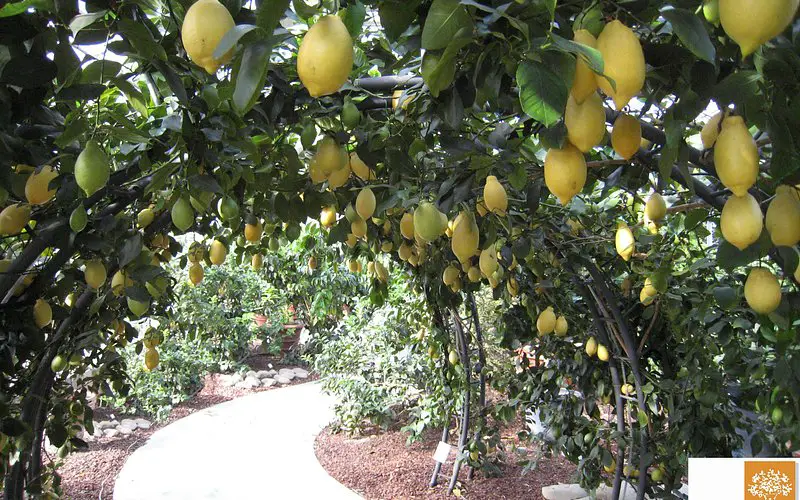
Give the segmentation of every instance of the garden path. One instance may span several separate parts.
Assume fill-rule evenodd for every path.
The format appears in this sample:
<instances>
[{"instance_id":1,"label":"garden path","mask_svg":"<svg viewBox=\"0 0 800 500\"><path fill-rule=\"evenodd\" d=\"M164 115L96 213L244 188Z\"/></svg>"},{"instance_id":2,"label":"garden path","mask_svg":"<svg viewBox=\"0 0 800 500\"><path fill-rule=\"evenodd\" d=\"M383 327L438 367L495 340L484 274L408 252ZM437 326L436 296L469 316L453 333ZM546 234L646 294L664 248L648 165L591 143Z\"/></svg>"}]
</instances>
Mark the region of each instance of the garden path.
<instances>
[{"instance_id":1,"label":"garden path","mask_svg":"<svg viewBox=\"0 0 800 500\"><path fill-rule=\"evenodd\" d=\"M314 382L253 394L198 411L169 425L153 434L146 444L134 452L126 462L116 481L113 499L120 500L282 499L287 498L359 499L358 495L331 478L318 462L314 452L314 437L333 419L332 398L322 393L319 382Z\"/></svg>"}]
</instances>

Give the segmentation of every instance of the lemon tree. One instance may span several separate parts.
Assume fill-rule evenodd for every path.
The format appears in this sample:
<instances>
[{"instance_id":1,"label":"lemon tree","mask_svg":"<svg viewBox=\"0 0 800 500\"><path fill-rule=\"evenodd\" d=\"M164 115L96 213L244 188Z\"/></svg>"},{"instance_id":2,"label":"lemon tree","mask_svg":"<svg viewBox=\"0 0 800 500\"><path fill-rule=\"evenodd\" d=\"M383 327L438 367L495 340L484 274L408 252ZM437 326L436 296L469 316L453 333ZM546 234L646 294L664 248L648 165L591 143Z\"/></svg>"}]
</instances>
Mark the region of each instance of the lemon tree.
<instances>
[{"instance_id":1,"label":"lemon tree","mask_svg":"<svg viewBox=\"0 0 800 500\"><path fill-rule=\"evenodd\" d=\"M282 275L288 283L331 288L318 317L337 304L334 280L315 281L334 265L362 272L373 304L385 303L391 278L409 280L425 299L424 313L435 334L408 340L409 348L430 353L430 373L442 373L451 390L438 392L431 426L459 416L459 463L488 467L503 454L501 441L488 424L535 406L551 431L543 445L579 464L581 482L589 488L607 481L618 494L623 477L636 485L638 494L669 496L686 473L686 456L727 456L744 447L736 428L754 432L748 449L786 456L800 439L800 355L797 336L798 300L798 83L793 24L797 3L718 0L718 10L698 0L663 2L414 1L262 2L254 6L202 0L147 4L11 2L1 7L0 110L0 357L2 464L7 498L56 493L59 484L41 458L43 434L66 453L82 446L73 424L92 425L91 407L81 402L82 414L63 410L106 388L124 395L130 388L118 347L136 341L141 365L158 371L158 346L146 347L137 329L140 320L174 315L167 262L182 269L185 280L201 284L207 268L230 261L255 263L270 273L270 254L296 244L309 251ZM472 300L480 290L493 294L501 321L494 326L519 368L513 373L484 372L484 345ZM495 385L506 398L488 405L471 380ZM89 368L98 374L73 387L66 379Z\"/></svg>"}]
</instances>

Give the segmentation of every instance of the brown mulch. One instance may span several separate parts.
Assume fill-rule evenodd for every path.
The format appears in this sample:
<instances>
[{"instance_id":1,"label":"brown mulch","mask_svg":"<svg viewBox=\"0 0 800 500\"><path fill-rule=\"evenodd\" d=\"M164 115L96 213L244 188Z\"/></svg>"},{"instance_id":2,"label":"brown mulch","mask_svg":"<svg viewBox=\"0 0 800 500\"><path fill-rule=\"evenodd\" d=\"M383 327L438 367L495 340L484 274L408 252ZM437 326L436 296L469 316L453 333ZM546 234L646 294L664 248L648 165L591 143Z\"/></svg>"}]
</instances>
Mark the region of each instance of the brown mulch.
<instances>
[{"instance_id":1,"label":"brown mulch","mask_svg":"<svg viewBox=\"0 0 800 500\"><path fill-rule=\"evenodd\" d=\"M422 440L407 446L405 433L395 430L352 438L343 433L333 434L327 429L317 436L315 446L317 458L329 474L338 481L370 500L398 499L452 499L446 494L456 451L451 451L450 459L442 467L438 485L432 488L428 487L434 464L432 457L440 436L439 432L428 432ZM510 463L502 464L499 477L485 477L477 471L473 479L469 481L466 467L461 469L458 487L462 496L469 499L542 499L541 488L553 484L570 482L576 470L575 465L561 457L540 459L538 468L522 475L523 467Z\"/></svg>"},{"instance_id":2,"label":"brown mulch","mask_svg":"<svg viewBox=\"0 0 800 500\"><path fill-rule=\"evenodd\" d=\"M69 455L58 468L58 473L62 479L63 498L75 500L111 499L115 480L128 457L138 448L144 445L149 437L156 431L174 421L211 406L251 393L277 389L284 386L263 387L247 390L220 385L220 374L210 374L205 377L203 388L190 399L174 407L165 422L155 424L148 430L139 429L128 437L101 438L89 443L89 450L82 452L76 452ZM298 367L298 364L283 364L272 358L264 356L253 356L245 362L253 370L265 370L270 362L275 370L286 367ZM104 408L95 409L95 421L113 414L119 419L128 417ZM311 373L308 379L295 379L286 386L313 381L319 377L315 374Z\"/></svg>"}]
</instances>

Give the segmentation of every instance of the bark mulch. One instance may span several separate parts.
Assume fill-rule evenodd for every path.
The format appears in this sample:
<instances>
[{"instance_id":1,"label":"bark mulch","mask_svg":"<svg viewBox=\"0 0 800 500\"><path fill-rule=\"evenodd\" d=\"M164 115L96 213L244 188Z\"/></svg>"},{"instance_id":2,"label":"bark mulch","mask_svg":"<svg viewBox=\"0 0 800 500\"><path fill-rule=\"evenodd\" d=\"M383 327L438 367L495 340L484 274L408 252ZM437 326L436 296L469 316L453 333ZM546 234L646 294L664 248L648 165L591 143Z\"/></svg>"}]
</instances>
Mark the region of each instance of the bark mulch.
<instances>
[{"instance_id":1,"label":"bark mulch","mask_svg":"<svg viewBox=\"0 0 800 500\"><path fill-rule=\"evenodd\" d=\"M87 451L73 453L64 460L57 470L62 480L63 498L71 500L95 500L112 498L114 483L126 460L138 447L143 446L154 432L168 424L202 409L252 393L276 389L284 386L263 387L247 390L223 386L219 381L220 374L210 374L205 377L203 388L190 399L174 407L166 421L155 424L148 430L139 429L128 437L100 438L90 443ZM272 364L275 370L285 367L294 367L298 364L284 364L262 356L254 356L245 362L254 370L266 369L268 363ZM295 379L288 386L312 381L318 378L313 372L307 380ZM113 412L118 419L127 417L105 409L97 409L95 414L106 415Z\"/></svg>"},{"instance_id":2,"label":"bark mulch","mask_svg":"<svg viewBox=\"0 0 800 500\"><path fill-rule=\"evenodd\" d=\"M434 464L432 457L440 436L440 432L429 432L422 440L407 446L405 433L398 430L376 432L360 437L349 437L343 433L332 434L327 428L317 438L315 445L317 458L332 477L370 500L431 499L449 499L447 492L455 451L451 451L451 458L443 465L438 487L429 488L429 483ZM473 480L468 480L467 468L462 468L458 488L462 496L469 499L542 499L541 490L543 486L569 482L576 471L575 465L561 457L541 460L537 469L522 475L523 467L510 463L502 464L499 477L485 477L477 470Z\"/></svg>"}]
</instances>

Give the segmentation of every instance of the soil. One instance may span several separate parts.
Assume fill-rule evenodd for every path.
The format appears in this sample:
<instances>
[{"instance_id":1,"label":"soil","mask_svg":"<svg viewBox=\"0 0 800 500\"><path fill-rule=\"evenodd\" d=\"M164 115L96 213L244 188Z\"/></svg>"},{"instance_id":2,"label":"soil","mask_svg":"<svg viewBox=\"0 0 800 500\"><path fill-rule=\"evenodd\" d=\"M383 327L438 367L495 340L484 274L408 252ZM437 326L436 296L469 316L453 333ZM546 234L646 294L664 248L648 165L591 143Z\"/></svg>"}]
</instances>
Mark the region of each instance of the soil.
<instances>
[{"instance_id":1,"label":"soil","mask_svg":"<svg viewBox=\"0 0 800 500\"><path fill-rule=\"evenodd\" d=\"M456 453L452 451L449 459L442 467L437 487L429 487L434 464L432 457L440 436L439 432L429 432L422 440L407 446L406 441L407 435L399 430L391 430L387 432L370 432L357 437L349 437L343 433L333 434L327 429L318 436L315 445L317 458L329 474L338 481L370 500L398 499L450 499L447 490ZM501 464L498 477L486 477L477 470L472 480L468 479L468 468L462 468L457 486L461 496L470 499L542 499L541 488L552 484L572 482L577 467L562 457L540 459L538 468L523 475L523 467L510 463ZM520 446L513 433L503 432L504 440L508 445Z\"/></svg>"},{"instance_id":2,"label":"soil","mask_svg":"<svg viewBox=\"0 0 800 500\"><path fill-rule=\"evenodd\" d=\"M220 374L210 374L205 377L203 388L189 400L174 407L166 421L154 424L149 430L139 429L129 436L110 438L99 438L89 443L89 447L87 451L71 453L57 469L62 481L63 497L72 500L94 500L112 497L115 480L128 457L139 447L145 444L148 438L156 431L172 422L197 411L251 393L277 389L283 386L263 387L247 390L223 386L220 382ZM246 364L253 370L267 370L270 363L275 370L286 367L295 367L299 364L282 364L274 358L258 355L247 359ZM112 414L118 419L129 417L105 408L97 408L95 412L95 419L108 418ZM316 380L317 376L312 373L307 380L295 379L288 386Z\"/></svg>"}]
</instances>

